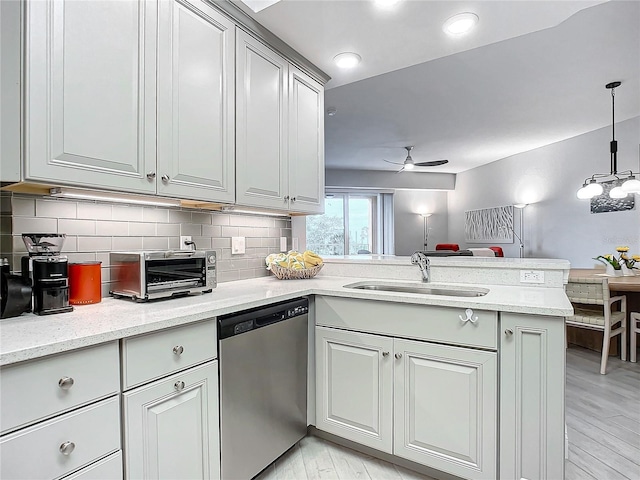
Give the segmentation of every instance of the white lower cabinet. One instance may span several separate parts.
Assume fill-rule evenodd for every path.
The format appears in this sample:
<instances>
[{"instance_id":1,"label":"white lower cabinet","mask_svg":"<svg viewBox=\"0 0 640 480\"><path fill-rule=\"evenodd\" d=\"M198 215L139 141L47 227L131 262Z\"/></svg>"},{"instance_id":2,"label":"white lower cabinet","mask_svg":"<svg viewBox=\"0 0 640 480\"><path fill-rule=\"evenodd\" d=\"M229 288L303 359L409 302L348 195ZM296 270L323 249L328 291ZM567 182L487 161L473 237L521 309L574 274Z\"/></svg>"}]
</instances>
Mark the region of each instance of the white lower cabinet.
<instances>
[{"instance_id":1,"label":"white lower cabinet","mask_svg":"<svg viewBox=\"0 0 640 480\"><path fill-rule=\"evenodd\" d=\"M316 424L317 428L388 453L392 453L393 383L393 363L391 359L391 353L393 349L393 339L382 336L317 327L316 331L317 379L317 407Z\"/></svg>"},{"instance_id":2,"label":"white lower cabinet","mask_svg":"<svg viewBox=\"0 0 640 480\"><path fill-rule=\"evenodd\" d=\"M218 399L218 361L212 361L124 393L124 434L126 479L220 479Z\"/></svg>"},{"instance_id":3,"label":"white lower cabinet","mask_svg":"<svg viewBox=\"0 0 640 480\"><path fill-rule=\"evenodd\" d=\"M497 459L497 353L327 328L316 327L317 406L316 419L317 428L356 442L463 478L496 479Z\"/></svg>"},{"instance_id":4,"label":"white lower cabinet","mask_svg":"<svg viewBox=\"0 0 640 480\"><path fill-rule=\"evenodd\" d=\"M63 478L63 480L121 480L123 476L122 451L119 451L102 459L89 466Z\"/></svg>"},{"instance_id":5,"label":"white lower cabinet","mask_svg":"<svg viewBox=\"0 0 640 480\"><path fill-rule=\"evenodd\" d=\"M120 449L120 417L119 398L115 396L102 401L4 436L0 441L0 478L4 479L19 480L57 478L78 469Z\"/></svg>"},{"instance_id":6,"label":"white lower cabinet","mask_svg":"<svg viewBox=\"0 0 640 480\"><path fill-rule=\"evenodd\" d=\"M465 478L496 479L497 428L497 353L423 342L394 339L394 454L408 459Z\"/></svg>"}]
</instances>

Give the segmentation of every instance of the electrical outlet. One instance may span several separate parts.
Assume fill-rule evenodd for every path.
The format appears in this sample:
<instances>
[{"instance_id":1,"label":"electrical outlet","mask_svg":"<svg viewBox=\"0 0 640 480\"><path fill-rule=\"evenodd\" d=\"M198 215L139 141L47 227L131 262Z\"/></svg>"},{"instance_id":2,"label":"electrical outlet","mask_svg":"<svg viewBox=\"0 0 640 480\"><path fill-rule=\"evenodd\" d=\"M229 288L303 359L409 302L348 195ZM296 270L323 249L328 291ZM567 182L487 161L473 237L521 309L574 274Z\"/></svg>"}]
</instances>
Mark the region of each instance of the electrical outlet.
<instances>
[{"instance_id":1,"label":"electrical outlet","mask_svg":"<svg viewBox=\"0 0 640 480\"><path fill-rule=\"evenodd\" d=\"M244 254L245 252L245 237L232 237L232 248L231 253L234 254Z\"/></svg>"},{"instance_id":2,"label":"electrical outlet","mask_svg":"<svg viewBox=\"0 0 640 480\"><path fill-rule=\"evenodd\" d=\"M287 252L287 238L285 237L280 237L280 251L283 252Z\"/></svg>"},{"instance_id":3,"label":"electrical outlet","mask_svg":"<svg viewBox=\"0 0 640 480\"><path fill-rule=\"evenodd\" d=\"M520 283L544 284L544 271L534 270L520 270Z\"/></svg>"},{"instance_id":4,"label":"electrical outlet","mask_svg":"<svg viewBox=\"0 0 640 480\"><path fill-rule=\"evenodd\" d=\"M293 237L292 240L292 250L297 251L298 251L299 245L298 239L297 237Z\"/></svg>"},{"instance_id":5,"label":"electrical outlet","mask_svg":"<svg viewBox=\"0 0 640 480\"><path fill-rule=\"evenodd\" d=\"M180 250L192 250L193 246L189 244L184 243L186 242L191 242L193 237L189 236L180 236Z\"/></svg>"}]
</instances>

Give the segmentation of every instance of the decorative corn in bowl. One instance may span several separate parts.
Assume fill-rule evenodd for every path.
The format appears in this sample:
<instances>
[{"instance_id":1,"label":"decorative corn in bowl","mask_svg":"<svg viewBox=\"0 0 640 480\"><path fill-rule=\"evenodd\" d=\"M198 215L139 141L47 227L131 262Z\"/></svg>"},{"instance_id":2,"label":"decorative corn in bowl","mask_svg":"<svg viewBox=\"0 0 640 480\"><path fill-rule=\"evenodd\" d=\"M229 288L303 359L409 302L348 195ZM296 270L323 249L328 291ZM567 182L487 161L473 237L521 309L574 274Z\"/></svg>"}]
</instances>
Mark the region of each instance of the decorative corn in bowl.
<instances>
[{"instance_id":1,"label":"decorative corn in bowl","mask_svg":"<svg viewBox=\"0 0 640 480\"><path fill-rule=\"evenodd\" d=\"M267 268L279 279L304 279L313 277L323 268L323 262L322 258L312 251L308 250L303 253L292 251L286 253L271 254L266 257L265 261Z\"/></svg>"}]
</instances>

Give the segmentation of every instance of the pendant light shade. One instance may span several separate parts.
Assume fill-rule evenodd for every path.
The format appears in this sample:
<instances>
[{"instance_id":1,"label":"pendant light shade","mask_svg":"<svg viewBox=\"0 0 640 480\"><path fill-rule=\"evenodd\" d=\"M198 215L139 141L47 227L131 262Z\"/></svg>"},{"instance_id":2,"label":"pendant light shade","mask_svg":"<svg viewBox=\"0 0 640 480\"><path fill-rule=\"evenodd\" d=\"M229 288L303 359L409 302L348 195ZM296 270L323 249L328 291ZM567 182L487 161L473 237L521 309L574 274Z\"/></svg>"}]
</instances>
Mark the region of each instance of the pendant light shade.
<instances>
[{"instance_id":1,"label":"pendant light shade","mask_svg":"<svg viewBox=\"0 0 640 480\"><path fill-rule=\"evenodd\" d=\"M610 173L605 174L597 173L586 179L581 188L577 191L576 195L578 199L590 199L603 193L603 189L602 182L608 182L619 181L622 179L618 176L617 165L617 142L615 139L615 88L621 85L621 82L617 81L606 84L605 88L611 90L612 106L612 139L610 143L610 154L611 168ZM614 186L609 192L610 198L615 199L625 198L629 194L640 193L640 181L634 176L639 174L628 170L620 173L628 177L624 183Z\"/></svg>"}]
</instances>

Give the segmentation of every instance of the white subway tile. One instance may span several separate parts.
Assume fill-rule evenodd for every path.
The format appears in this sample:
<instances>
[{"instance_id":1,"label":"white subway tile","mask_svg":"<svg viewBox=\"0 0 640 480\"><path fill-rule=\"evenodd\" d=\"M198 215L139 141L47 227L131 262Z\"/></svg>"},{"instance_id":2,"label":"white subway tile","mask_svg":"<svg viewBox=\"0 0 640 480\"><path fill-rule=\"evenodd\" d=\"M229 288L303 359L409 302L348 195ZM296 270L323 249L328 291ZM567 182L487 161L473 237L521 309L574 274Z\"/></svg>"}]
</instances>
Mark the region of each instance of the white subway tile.
<instances>
[{"instance_id":1,"label":"white subway tile","mask_svg":"<svg viewBox=\"0 0 640 480\"><path fill-rule=\"evenodd\" d=\"M238 227L231 227L223 226L222 229L222 237L230 237L239 236L239 231Z\"/></svg>"},{"instance_id":2,"label":"white subway tile","mask_svg":"<svg viewBox=\"0 0 640 480\"><path fill-rule=\"evenodd\" d=\"M212 221L212 214L207 212L192 212L192 218L191 222L195 224L196 223L203 225L211 225Z\"/></svg>"},{"instance_id":3,"label":"white subway tile","mask_svg":"<svg viewBox=\"0 0 640 480\"><path fill-rule=\"evenodd\" d=\"M124 222L108 221L101 220L96 222L96 234L102 236L129 236L129 226L128 222Z\"/></svg>"},{"instance_id":4,"label":"white subway tile","mask_svg":"<svg viewBox=\"0 0 640 480\"><path fill-rule=\"evenodd\" d=\"M111 266L110 265L110 254L108 253L103 253L97 252L96 255L96 260L102 262L102 266L103 268Z\"/></svg>"},{"instance_id":5,"label":"white subway tile","mask_svg":"<svg viewBox=\"0 0 640 480\"><path fill-rule=\"evenodd\" d=\"M65 233L69 235L96 235L96 221L89 220L63 219L59 219L58 222L59 233Z\"/></svg>"},{"instance_id":6,"label":"white subway tile","mask_svg":"<svg viewBox=\"0 0 640 480\"><path fill-rule=\"evenodd\" d=\"M92 252L84 252L80 253L68 253L67 255L69 263L78 263L91 261L95 261L96 257L96 254Z\"/></svg>"},{"instance_id":7,"label":"white subway tile","mask_svg":"<svg viewBox=\"0 0 640 480\"><path fill-rule=\"evenodd\" d=\"M119 205L112 205L112 220L129 221L143 221L143 208L139 206Z\"/></svg>"},{"instance_id":8,"label":"white subway tile","mask_svg":"<svg viewBox=\"0 0 640 480\"><path fill-rule=\"evenodd\" d=\"M238 280L239 276L237 271L227 271L223 272L219 272L217 276L217 280L220 284L221 283Z\"/></svg>"},{"instance_id":9,"label":"white subway tile","mask_svg":"<svg viewBox=\"0 0 640 480\"><path fill-rule=\"evenodd\" d=\"M212 239L209 237L196 236L191 239L196 243L197 249L202 250L210 250L212 247Z\"/></svg>"},{"instance_id":10,"label":"white subway tile","mask_svg":"<svg viewBox=\"0 0 640 480\"><path fill-rule=\"evenodd\" d=\"M212 240L212 244L213 248L231 248L231 240L230 236L225 238L213 238Z\"/></svg>"},{"instance_id":11,"label":"white subway tile","mask_svg":"<svg viewBox=\"0 0 640 480\"><path fill-rule=\"evenodd\" d=\"M200 236L202 235L202 225L198 224L184 223L182 224L181 225L181 235Z\"/></svg>"},{"instance_id":12,"label":"white subway tile","mask_svg":"<svg viewBox=\"0 0 640 480\"><path fill-rule=\"evenodd\" d=\"M148 222L163 223L167 223L169 220L169 210L160 207L156 208L152 207L143 207L143 221Z\"/></svg>"},{"instance_id":13,"label":"white subway tile","mask_svg":"<svg viewBox=\"0 0 640 480\"><path fill-rule=\"evenodd\" d=\"M75 236L71 236L67 235L64 242L62 251L65 252L74 252L78 251L77 242L77 237Z\"/></svg>"},{"instance_id":14,"label":"white subway tile","mask_svg":"<svg viewBox=\"0 0 640 480\"><path fill-rule=\"evenodd\" d=\"M75 201L62 200L58 199L36 199L36 216L42 218L42 217L57 218L71 218L75 219L77 215L77 205Z\"/></svg>"},{"instance_id":15,"label":"white subway tile","mask_svg":"<svg viewBox=\"0 0 640 480\"><path fill-rule=\"evenodd\" d=\"M214 226L210 225L203 225L202 228L202 234L203 236L214 237L218 237L222 236L222 227L217 225Z\"/></svg>"},{"instance_id":16,"label":"white subway tile","mask_svg":"<svg viewBox=\"0 0 640 480\"><path fill-rule=\"evenodd\" d=\"M261 245L262 247L273 248L273 249L278 248L279 251L279 238L262 238L261 241Z\"/></svg>"},{"instance_id":17,"label":"white subway tile","mask_svg":"<svg viewBox=\"0 0 640 480\"><path fill-rule=\"evenodd\" d=\"M169 248L169 239L166 237L143 237L142 245L144 250L165 250Z\"/></svg>"},{"instance_id":18,"label":"white subway tile","mask_svg":"<svg viewBox=\"0 0 640 480\"><path fill-rule=\"evenodd\" d=\"M212 215L212 225L217 225L226 226L230 225L230 215L228 214L214 213Z\"/></svg>"},{"instance_id":19,"label":"white subway tile","mask_svg":"<svg viewBox=\"0 0 640 480\"><path fill-rule=\"evenodd\" d=\"M112 238L104 236L104 237L95 236L93 237L88 237L78 236L78 251L83 252L111 251L112 247Z\"/></svg>"},{"instance_id":20,"label":"white subway tile","mask_svg":"<svg viewBox=\"0 0 640 480\"><path fill-rule=\"evenodd\" d=\"M249 248L260 247L261 245L261 238L247 238L246 241L246 247Z\"/></svg>"},{"instance_id":21,"label":"white subway tile","mask_svg":"<svg viewBox=\"0 0 640 480\"><path fill-rule=\"evenodd\" d=\"M12 238L12 247L13 253L26 253L27 251L26 247L22 238L20 235L13 235Z\"/></svg>"},{"instance_id":22,"label":"white subway tile","mask_svg":"<svg viewBox=\"0 0 640 480\"><path fill-rule=\"evenodd\" d=\"M180 224L156 224L156 234L159 236L163 236L167 237L172 236L180 236Z\"/></svg>"},{"instance_id":23,"label":"white subway tile","mask_svg":"<svg viewBox=\"0 0 640 480\"><path fill-rule=\"evenodd\" d=\"M108 220L112 219L112 204L85 202L78 202L77 207L77 218L80 219Z\"/></svg>"},{"instance_id":24,"label":"white subway tile","mask_svg":"<svg viewBox=\"0 0 640 480\"><path fill-rule=\"evenodd\" d=\"M130 222L129 225L129 236L156 236L156 224L147 222Z\"/></svg>"},{"instance_id":25,"label":"white subway tile","mask_svg":"<svg viewBox=\"0 0 640 480\"><path fill-rule=\"evenodd\" d=\"M177 237L169 237L169 249L175 250L180 249L180 241L179 236L175 236Z\"/></svg>"},{"instance_id":26,"label":"white subway tile","mask_svg":"<svg viewBox=\"0 0 640 480\"><path fill-rule=\"evenodd\" d=\"M169 223L191 223L191 212L186 210L180 210L171 209L169 212Z\"/></svg>"},{"instance_id":27,"label":"white subway tile","mask_svg":"<svg viewBox=\"0 0 640 480\"><path fill-rule=\"evenodd\" d=\"M35 216L35 198L29 197L25 197L13 196L11 200L12 210L12 216Z\"/></svg>"},{"instance_id":28,"label":"white subway tile","mask_svg":"<svg viewBox=\"0 0 640 480\"><path fill-rule=\"evenodd\" d=\"M16 234L29 233L58 233L58 220L51 218L14 217L13 218L13 223L12 233ZM71 233L69 232L61 231L61 233Z\"/></svg>"},{"instance_id":29,"label":"white subway tile","mask_svg":"<svg viewBox=\"0 0 640 480\"><path fill-rule=\"evenodd\" d=\"M261 217L255 216L244 215L230 214L230 225L233 226L248 227L252 227L264 226L264 222L263 222Z\"/></svg>"},{"instance_id":30,"label":"white subway tile","mask_svg":"<svg viewBox=\"0 0 640 480\"><path fill-rule=\"evenodd\" d=\"M143 249L141 237L114 237L112 240L112 247L114 251L142 250Z\"/></svg>"}]
</instances>

